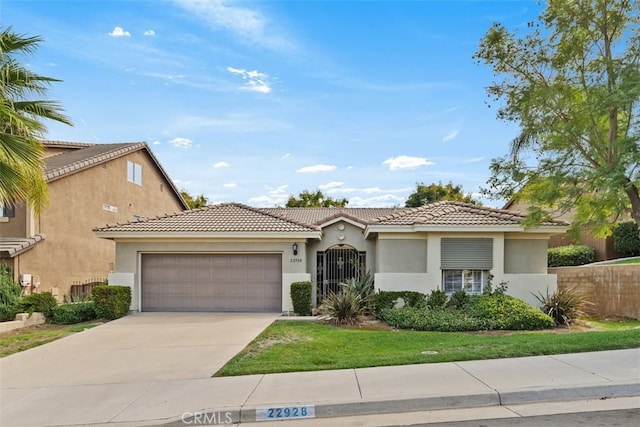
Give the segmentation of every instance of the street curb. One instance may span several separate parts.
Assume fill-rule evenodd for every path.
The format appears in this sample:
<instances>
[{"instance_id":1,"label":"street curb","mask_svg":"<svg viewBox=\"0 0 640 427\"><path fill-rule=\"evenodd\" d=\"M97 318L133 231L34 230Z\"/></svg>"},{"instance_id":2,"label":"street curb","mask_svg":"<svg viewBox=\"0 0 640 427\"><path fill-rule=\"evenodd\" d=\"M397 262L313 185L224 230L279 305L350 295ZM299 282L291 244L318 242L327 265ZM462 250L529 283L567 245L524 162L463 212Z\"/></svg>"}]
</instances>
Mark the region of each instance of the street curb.
<instances>
[{"instance_id":1,"label":"street curb","mask_svg":"<svg viewBox=\"0 0 640 427\"><path fill-rule=\"evenodd\" d=\"M556 401L590 400L640 396L640 382L604 385L600 385L560 388L544 388L524 390L501 391L466 396L462 395L384 400L363 401L340 403L322 403L292 402L287 406L296 405L315 405L315 418L329 418L351 416L452 409L456 409L499 406ZM228 413L234 423L251 423L256 422L256 409L267 405L227 408L215 411L209 410L199 411L203 420L219 417L220 413ZM184 422L180 419L175 419L164 426L183 426L195 423Z\"/></svg>"}]
</instances>

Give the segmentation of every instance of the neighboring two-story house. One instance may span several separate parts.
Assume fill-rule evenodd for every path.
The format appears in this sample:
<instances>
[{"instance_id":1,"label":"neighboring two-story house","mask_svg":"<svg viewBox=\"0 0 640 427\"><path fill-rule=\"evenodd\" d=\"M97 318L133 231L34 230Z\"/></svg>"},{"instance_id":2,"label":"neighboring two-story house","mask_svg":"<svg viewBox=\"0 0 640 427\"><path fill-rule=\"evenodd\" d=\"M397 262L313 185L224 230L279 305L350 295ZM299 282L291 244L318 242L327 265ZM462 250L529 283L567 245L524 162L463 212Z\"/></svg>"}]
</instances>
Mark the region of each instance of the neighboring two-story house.
<instances>
[{"instance_id":1,"label":"neighboring two-story house","mask_svg":"<svg viewBox=\"0 0 640 427\"><path fill-rule=\"evenodd\" d=\"M115 244L108 240L97 238L92 230L96 225L131 221L188 209L178 190L146 143L87 144L52 141L44 141L46 170L45 174L49 189L50 203L38 216L25 204L0 207L0 261L12 266L17 280L32 285L31 290L51 291L60 298L68 292L72 284L95 278L104 278L114 269L115 255Z\"/></svg>"}]
</instances>

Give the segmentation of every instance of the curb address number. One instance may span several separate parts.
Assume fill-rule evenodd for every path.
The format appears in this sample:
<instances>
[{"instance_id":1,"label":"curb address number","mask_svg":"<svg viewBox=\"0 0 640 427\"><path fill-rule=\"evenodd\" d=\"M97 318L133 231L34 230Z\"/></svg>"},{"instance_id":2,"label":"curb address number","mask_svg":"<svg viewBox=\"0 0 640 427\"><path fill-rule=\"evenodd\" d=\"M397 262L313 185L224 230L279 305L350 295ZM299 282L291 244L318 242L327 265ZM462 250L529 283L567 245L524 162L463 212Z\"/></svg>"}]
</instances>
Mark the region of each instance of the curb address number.
<instances>
[{"instance_id":1,"label":"curb address number","mask_svg":"<svg viewBox=\"0 0 640 427\"><path fill-rule=\"evenodd\" d=\"M265 421L283 419L315 418L315 405L305 405L303 406L271 407L265 408L256 408L256 421Z\"/></svg>"}]
</instances>

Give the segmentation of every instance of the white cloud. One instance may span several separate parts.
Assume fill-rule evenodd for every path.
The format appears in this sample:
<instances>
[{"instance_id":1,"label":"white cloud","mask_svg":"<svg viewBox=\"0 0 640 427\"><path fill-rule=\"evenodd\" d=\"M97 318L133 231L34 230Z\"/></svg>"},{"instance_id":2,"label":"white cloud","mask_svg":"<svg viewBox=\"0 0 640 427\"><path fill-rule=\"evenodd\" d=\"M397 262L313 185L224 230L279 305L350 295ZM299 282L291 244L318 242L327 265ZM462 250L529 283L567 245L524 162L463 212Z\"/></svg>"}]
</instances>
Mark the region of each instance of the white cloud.
<instances>
[{"instance_id":1,"label":"white cloud","mask_svg":"<svg viewBox=\"0 0 640 427\"><path fill-rule=\"evenodd\" d=\"M221 161L216 163L212 166L215 168L225 168L230 166L227 162Z\"/></svg>"},{"instance_id":2,"label":"white cloud","mask_svg":"<svg viewBox=\"0 0 640 427\"><path fill-rule=\"evenodd\" d=\"M127 31L122 28L123 27L116 26L113 31L108 33L109 36L118 38L121 37L129 37L132 35Z\"/></svg>"},{"instance_id":3,"label":"white cloud","mask_svg":"<svg viewBox=\"0 0 640 427\"><path fill-rule=\"evenodd\" d=\"M349 207L384 207L403 206L406 200L402 197L392 194L384 194L379 196L367 197L355 197L349 198Z\"/></svg>"},{"instance_id":4,"label":"white cloud","mask_svg":"<svg viewBox=\"0 0 640 427\"><path fill-rule=\"evenodd\" d=\"M352 166L347 166L346 169L349 170L354 169L354 167Z\"/></svg>"},{"instance_id":5,"label":"white cloud","mask_svg":"<svg viewBox=\"0 0 640 427\"><path fill-rule=\"evenodd\" d=\"M341 182L333 181L328 183L318 185L318 188L321 190L330 190L338 188L343 186L345 182Z\"/></svg>"},{"instance_id":6,"label":"white cloud","mask_svg":"<svg viewBox=\"0 0 640 427\"><path fill-rule=\"evenodd\" d=\"M476 158L472 158L463 160L462 163L473 163L482 161L486 157L478 157Z\"/></svg>"},{"instance_id":7,"label":"white cloud","mask_svg":"<svg viewBox=\"0 0 640 427\"><path fill-rule=\"evenodd\" d=\"M274 49L291 48L293 44L284 37L274 33L267 18L260 10L228 4L232 2L224 0L174 0L174 3L203 20L215 28L223 29L231 32L244 41Z\"/></svg>"},{"instance_id":8,"label":"white cloud","mask_svg":"<svg viewBox=\"0 0 640 427\"><path fill-rule=\"evenodd\" d=\"M169 141L169 143L173 145L174 147L183 148L189 148L192 146L192 142L190 139L181 137L176 137Z\"/></svg>"},{"instance_id":9,"label":"white cloud","mask_svg":"<svg viewBox=\"0 0 640 427\"><path fill-rule=\"evenodd\" d=\"M147 30L143 32L144 36L155 36L156 34L154 30Z\"/></svg>"},{"instance_id":10,"label":"white cloud","mask_svg":"<svg viewBox=\"0 0 640 427\"><path fill-rule=\"evenodd\" d=\"M330 165L319 164L310 166L302 167L295 172L299 173L310 173L327 172L335 170L338 167L334 165Z\"/></svg>"},{"instance_id":11,"label":"white cloud","mask_svg":"<svg viewBox=\"0 0 640 427\"><path fill-rule=\"evenodd\" d=\"M157 140L155 141L154 142L153 140L152 145L161 145L161 142Z\"/></svg>"},{"instance_id":12,"label":"white cloud","mask_svg":"<svg viewBox=\"0 0 640 427\"><path fill-rule=\"evenodd\" d=\"M264 73L260 72L256 70L252 71L248 71L244 69L240 69L232 67L228 67L227 70L229 73L238 75L242 76L242 79L246 81L244 85L239 88L245 90L253 91L261 93L270 93L272 90L268 75Z\"/></svg>"},{"instance_id":13,"label":"white cloud","mask_svg":"<svg viewBox=\"0 0 640 427\"><path fill-rule=\"evenodd\" d=\"M410 169L414 169L421 166L433 165L435 163L423 157L417 157L402 155L396 157L392 157L383 161L383 164L388 166L390 170Z\"/></svg>"},{"instance_id":14,"label":"white cloud","mask_svg":"<svg viewBox=\"0 0 640 427\"><path fill-rule=\"evenodd\" d=\"M263 207L280 206L285 204L289 197L289 193L287 191L288 185L283 185L278 187L274 187L264 186L268 193L265 195L259 196L248 199L248 203L253 206Z\"/></svg>"},{"instance_id":15,"label":"white cloud","mask_svg":"<svg viewBox=\"0 0 640 427\"><path fill-rule=\"evenodd\" d=\"M291 157L291 153L286 153L282 158L282 159L286 159L290 157Z\"/></svg>"},{"instance_id":16,"label":"white cloud","mask_svg":"<svg viewBox=\"0 0 640 427\"><path fill-rule=\"evenodd\" d=\"M227 182L229 183L224 183L223 186L225 188L236 188L237 186L237 184L233 182Z\"/></svg>"},{"instance_id":17,"label":"white cloud","mask_svg":"<svg viewBox=\"0 0 640 427\"><path fill-rule=\"evenodd\" d=\"M170 128L172 132L176 133L185 132L192 132L196 129L210 128L219 131L237 132L241 133L262 132L260 133L286 131L293 127L288 123L273 119L245 113L236 114L231 113L222 117L211 117L185 116L176 120Z\"/></svg>"},{"instance_id":18,"label":"white cloud","mask_svg":"<svg viewBox=\"0 0 640 427\"><path fill-rule=\"evenodd\" d=\"M460 131L458 130L454 130L452 131L444 137L443 136L442 142L447 142L451 141L456 138Z\"/></svg>"}]
</instances>

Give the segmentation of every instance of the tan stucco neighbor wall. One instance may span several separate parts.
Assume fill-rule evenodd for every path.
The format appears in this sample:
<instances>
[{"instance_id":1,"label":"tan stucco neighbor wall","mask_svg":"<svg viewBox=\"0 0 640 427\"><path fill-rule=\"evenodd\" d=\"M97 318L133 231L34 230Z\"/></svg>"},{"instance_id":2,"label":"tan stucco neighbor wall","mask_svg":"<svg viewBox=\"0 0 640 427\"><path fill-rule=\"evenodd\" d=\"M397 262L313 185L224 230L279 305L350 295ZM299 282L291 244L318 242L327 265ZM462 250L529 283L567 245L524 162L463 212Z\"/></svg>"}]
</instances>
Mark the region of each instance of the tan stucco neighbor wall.
<instances>
[{"instance_id":1,"label":"tan stucco neighbor wall","mask_svg":"<svg viewBox=\"0 0 640 427\"><path fill-rule=\"evenodd\" d=\"M133 220L134 216L155 216L183 210L182 206L163 175L157 171L155 164L144 149L48 183L51 204L35 220L33 233L45 235L45 240L31 250L19 255L19 273L31 273L41 284L40 291L53 289L61 297L68 292L72 283L96 278L105 278L114 267L115 255L115 245L112 241L98 238L92 231L94 227ZM127 160L141 164L143 172L142 186L127 181ZM105 204L118 210L114 212L105 209Z\"/></svg>"},{"instance_id":2,"label":"tan stucco neighbor wall","mask_svg":"<svg viewBox=\"0 0 640 427\"><path fill-rule=\"evenodd\" d=\"M590 314L601 317L624 317L640 319L640 265L594 265L592 266L550 268L549 273L557 274L558 282L558 288L574 288L583 293L585 299L593 304L585 307L585 311Z\"/></svg>"},{"instance_id":3,"label":"tan stucco neighbor wall","mask_svg":"<svg viewBox=\"0 0 640 427\"><path fill-rule=\"evenodd\" d=\"M283 300L282 311L292 311L293 307L290 297L290 287L292 282L310 280L310 276L307 272L306 255L306 248L304 242L299 239L248 240L237 239L233 240L205 239L200 238L198 241L186 239L177 240L147 241L133 241L129 242L121 241L117 242L116 261L116 271L120 274L133 274L133 292L131 309L137 311L141 308L141 279L140 275L141 267L141 255L145 253L205 253L209 254L222 253L240 253L244 254L257 253L271 253L282 254L282 271L283 277L282 292ZM294 256L292 248L292 243L298 243L298 254ZM126 286L130 283L121 283Z\"/></svg>"}]
</instances>

